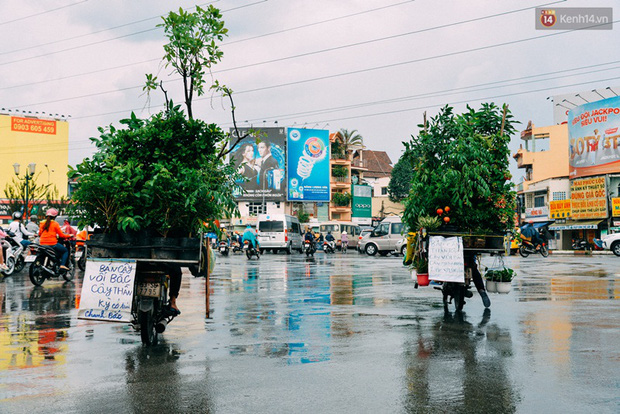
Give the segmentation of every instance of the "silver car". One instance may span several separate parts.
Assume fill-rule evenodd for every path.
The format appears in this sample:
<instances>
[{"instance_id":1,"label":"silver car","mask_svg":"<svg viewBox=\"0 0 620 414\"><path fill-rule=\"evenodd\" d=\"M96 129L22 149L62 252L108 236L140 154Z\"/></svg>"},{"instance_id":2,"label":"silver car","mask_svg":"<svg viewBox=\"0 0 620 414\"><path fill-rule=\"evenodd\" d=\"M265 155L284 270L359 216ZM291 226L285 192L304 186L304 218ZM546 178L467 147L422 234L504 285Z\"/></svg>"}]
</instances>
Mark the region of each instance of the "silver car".
<instances>
[{"instance_id":1,"label":"silver car","mask_svg":"<svg viewBox=\"0 0 620 414\"><path fill-rule=\"evenodd\" d=\"M400 240L402 240L405 229L404 223L402 223L401 218L396 216L385 218L369 235L364 237L360 242L360 251L366 252L368 255L375 256L378 252L381 256L385 256L391 253L401 253L401 250L397 250L397 245Z\"/></svg>"}]
</instances>

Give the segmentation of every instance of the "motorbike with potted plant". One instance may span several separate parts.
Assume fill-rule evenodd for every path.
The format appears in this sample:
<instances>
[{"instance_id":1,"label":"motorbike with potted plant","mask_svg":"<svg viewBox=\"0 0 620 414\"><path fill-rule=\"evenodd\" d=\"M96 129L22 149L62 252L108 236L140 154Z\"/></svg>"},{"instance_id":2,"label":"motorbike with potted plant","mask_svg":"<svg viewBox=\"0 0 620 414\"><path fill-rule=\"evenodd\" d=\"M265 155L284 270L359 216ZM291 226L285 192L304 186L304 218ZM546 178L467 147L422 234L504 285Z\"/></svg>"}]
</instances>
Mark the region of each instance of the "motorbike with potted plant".
<instances>
[{"instance_id":1,"label":"motorbike with potted plant","mask_svg":"<svg viewBox=\"0 0 620 414\"><path fill-rule=\"evenodd\" d=\"M515 132L512 116L505 105L501 108L491 103L483 103L480 109L469 108L463 114L455 114L451 107L446 106L434 117L420 125L420 133L405 144L406 150L399 162L406 162L411 166L412 174L409 195L405 201L406 207L402 220L413 233L408 234L407 253L404 264L414 266L419 275L428 267L428 282L417 280L416 287L428 284L441 291L445 311L453 304L457 311L461 311L467 299L473 297L475 287L485 307L490 307L490 301L478 266L483 255L500 256L505 254L507 230L513 227L516 194L512 187L508 165L510 135Z\"/></svg>"}]
</instances>

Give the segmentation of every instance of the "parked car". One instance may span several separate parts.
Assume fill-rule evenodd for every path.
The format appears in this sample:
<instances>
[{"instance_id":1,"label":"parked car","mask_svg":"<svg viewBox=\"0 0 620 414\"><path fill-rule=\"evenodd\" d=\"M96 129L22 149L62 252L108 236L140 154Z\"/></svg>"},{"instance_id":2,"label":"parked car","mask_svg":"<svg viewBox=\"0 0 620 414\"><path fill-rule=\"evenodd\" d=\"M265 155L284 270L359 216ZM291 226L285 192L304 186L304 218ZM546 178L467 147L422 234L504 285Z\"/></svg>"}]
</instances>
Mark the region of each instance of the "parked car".
<instances>
[{"instance_id":1,"label":"parked car","mask_svg":"<svg viewBox=\"0 0 620 414\"><path fill-rule=\"evenodd\" d=\"M360 249L369 255L373 256L378 253L382 256L385 256L390 253L401 253L395 249L397 244L402 238L405 233L405 226L400 217L396 216L387 217L371 232L369 236L363 238L360 242Z\"/></svg>"},{"instance_id":2,"label":"parked car","mask_svg":"<svg viewBox=\"0 0 620 414\"><path fill-rule=\"evenodd\" d=\"M406 254L407 248L407 239L408 238L404 237L402 239L397 242L395 250L397 252L403 256L407 255Z\"/></svg>"},{"instance_id":3,"label":"parked car","mask_svg":"<svg viewBox=\"0 0 620 414\"><path fill-rule=\"evenodd\" d=\"M615 234L610 234L602 238L603 248L606 250L611 250L616 256L620 256L620 233L613 233Z\"/></svg>"},{"instance_id":4,"label":"parked car","mask_svg":"<svg viewBox=\"0 0 620 414\"><path fill-rule=\"evenodd\" d=\"M368 238L374 229L375 228L366 228L362 229L358 237L358 243L356 248L359 253L363 253L363 250L361 249L362 241L364 238Z\"/></svg>"}]
</instances>

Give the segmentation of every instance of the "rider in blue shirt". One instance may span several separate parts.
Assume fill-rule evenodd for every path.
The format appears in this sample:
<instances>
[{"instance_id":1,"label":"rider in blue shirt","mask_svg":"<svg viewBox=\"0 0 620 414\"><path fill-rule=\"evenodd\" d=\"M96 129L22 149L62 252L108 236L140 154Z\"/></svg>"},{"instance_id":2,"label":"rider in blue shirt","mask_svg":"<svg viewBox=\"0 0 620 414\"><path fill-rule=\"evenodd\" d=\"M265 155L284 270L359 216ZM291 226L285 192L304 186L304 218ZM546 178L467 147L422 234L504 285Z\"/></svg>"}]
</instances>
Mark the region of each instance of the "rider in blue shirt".
<instances>
[{"instance_id":1,"label":"rider in blue shirt","mask_svg":"<svg viewBox=\"0 0 620 414\"><path fill-rule=\"evenodd\" d=\"M250 245L250 247L254 247L258 248L258 242L252 229L251 226L248 225L245 230L243 234L243 241L245 244L245 241L249 241Z\"/></svg>"}]
</instances>

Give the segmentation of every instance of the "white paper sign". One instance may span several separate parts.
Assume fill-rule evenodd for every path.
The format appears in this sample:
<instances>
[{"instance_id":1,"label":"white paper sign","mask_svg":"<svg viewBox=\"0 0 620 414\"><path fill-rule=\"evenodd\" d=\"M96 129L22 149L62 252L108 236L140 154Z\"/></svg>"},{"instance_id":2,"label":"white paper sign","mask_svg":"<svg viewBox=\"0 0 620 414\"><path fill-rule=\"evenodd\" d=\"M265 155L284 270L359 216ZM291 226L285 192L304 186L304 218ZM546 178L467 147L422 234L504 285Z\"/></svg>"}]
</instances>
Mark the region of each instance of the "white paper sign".
<instances>
[{"instance_id":1,"label":"white paper sign","mask_svg":"<svg viewBox=\"0 0 620 414\"><path fill-rule=\"evenodd\" d=\"M135 260L112 259L89 259L86 265L78 314L78 318L116 322L130 322L136 265Z\"/></svg>"},{"instance_id":2,"label":"white paper sign","mask_svg":"<svg viewBox=\"0 0 620 414\"><path fill-rule=\"evenodd\" d=\"M462 237L457 237L430 236L429 247L429 279L437 281L454 282L465 283L464 272L464 261Z\"/></svg>"}]
</instances>

